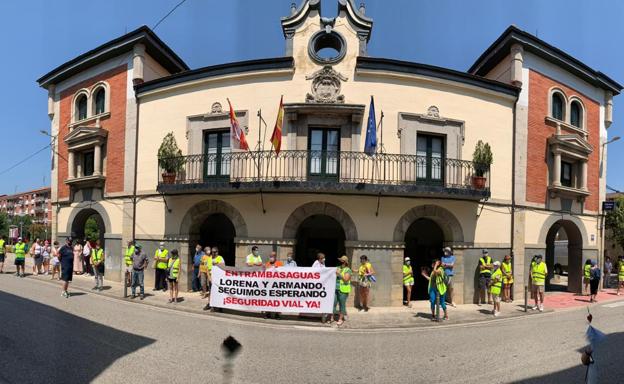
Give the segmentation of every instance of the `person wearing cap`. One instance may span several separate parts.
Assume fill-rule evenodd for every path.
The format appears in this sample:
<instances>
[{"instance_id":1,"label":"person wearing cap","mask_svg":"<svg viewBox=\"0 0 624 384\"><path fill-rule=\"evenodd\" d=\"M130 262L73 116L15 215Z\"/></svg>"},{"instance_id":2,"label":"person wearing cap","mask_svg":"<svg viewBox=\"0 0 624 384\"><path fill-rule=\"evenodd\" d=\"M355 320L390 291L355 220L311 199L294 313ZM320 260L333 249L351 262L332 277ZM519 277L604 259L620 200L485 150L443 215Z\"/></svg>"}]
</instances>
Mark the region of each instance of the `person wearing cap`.
<instances>
[{"instance_id":1,"label":"person wearing cap","mask_svg":"<svg viewBox=\"0 0 624 384\"><path fill-rule=\"evenodd\" d=\"M453 298L453 286L454 266L456 259L452 252L452 250L449 246L442 249L444 254L441 259L441 264L444 269L446 280L447 289L446 300L452 307L456 307Z\"/></svg>"},{"instance_id":2,"label":"person wearing cap","mask_svg":"<svg viewBox=\"0 0 624 384\"><path fill-rule=\"evenodd\" d=\"M403 267L403 284L405 288L406 294L406 299L404 303L408 308L412 308L411 301L411 294L414 283L413 268L412 270L411 262L409 257L405 257Z\"/></svg>"},{"instance_id":3,"label":"person wearing cap","mask_svg":"<svg viewBox=\"0 0 624 384\"><path fill-rule=\"evenodd\" d=\"M375 272L371 264L366 255L361 255L360 260L360 266L358 269L358 276L359 310L363 310L368 313L369 309L368 302L369 301L370 289L372 284L375 280L374 276Z\"/></svg>"},{"instance_id":4,"label":"person wearing cap","mask_svg":"<svg viewBox=\"0 0 624 384\"><path fill-rule=\"evenodd\" d=\"M590 295L589 290L590 292L589 288L591 277L592 260L588 259L587 259L584 265L583 272L583 288L582 293L585 295Z\"/></svg>"},{"instance_id":5,"label":"person wearing cap","mask_svg":"<svg viewBox=\"0 0 624 384\"><path fill-rule=\"evenodd\" d=\"M200 244L196 244L195 253L193 257L193 271L192 280L191 284L193 292L197 292L201 290L200 277L200 269L202 257L204 256L204 252L202 247Z\"/></svg>"},{"instance_id":6,"label":"person wearing cap","mask_svg":"<svg viewBox=\"0 0 624 384\"><path fill-rule=\"evenodd\" d=\"M489 290L492 296L493 302L493 316L499 316L501 309L501 294L503 275L501 268L501 263L498 261L494 261L493 266L493 271L491 275L491 282Z\"/></svg>"},{"instance_id":7,"label":"person wearing cap","mask_svg":"<svg viewBox=\"0 0 624 384\"><path fill-rule=\"evenodd\" d=\"M145 253L142 252L142 246L139 244L135 244L135 253L132 258L133 263L132 268L133 268L131 290L131 297L132 299L136 298L136 287L138 286L140 289L140 299L143 300L145 296L144 295L144 271L148 264L148 259Z\"/></svg>"},{"instance_id":8,"label":"person wearing cap","mask_svg":"<svg viewBox=\"0 0 624 384\"><path fill-rule=\"evenodd\" d=\"M124 255L125 270L125 274L126 286L131 286L132 270L133 272L132 266L133 264L132 259L135 253L135 248L134 241L130 240L127 245Z\"/></svg>"},{"instance_id":9,"label":"person wearing cap","mask_svg":"<svg viewBox=\"0 0 624 384\"><path fill-rule=\"evenodd\" d=\"M545 283L546 277L548 273L546 263L544 263L542 255L535 255L530 272L530 277L532 284L533 291L535 300L535 306L531 309L536 310L543 311L544 296L545 288Z\"/></svg>"},{"instance_id":10,"label":"person wearing cap","mask_svg":"<svg viewBox=\"0 0 624 384\"><path fill-rule=\"evenodd\" d=\"M487 299L487 304L492 304L492 299L490 291L488 290L491 280L491 275L493 267L491 257L490 257L487 249L482 249L482 256L479 260L479 269L480 273L479 280L479 300L478 305L485 304ZM483 303L481 300L483 297Z\"/></svg>"},{"instance_id":11,"label":"person wearing cap","mask_svg":"<svg viewBox=\"0 0 624 384\"><path fill-rule=\"evenodd\" d=\"M21 237L19 237L16 244L15 243L14 248L15 258L14 263L16 267L16 272L15 276L21 277L25 277L25 248L26 246Z\"/></svg>"},{"instance_id":12,"label":"person wearing cap","mask_svg":"<svg viewBox=\"0 0 624 384\"><path fill-rule=\"evenodd\" d=\"M598 291L599 285L601 278L601 271L596 261L592 259L591 263L590 276L590 302L597 302L596 298Z\"/></svg>"},{"instance_id":13,"label":"person wearing cap","mask_svg":"<svg viewBox=\"0 0 624 384\"><path fill-rule=\"evenodd\" d=\"M263 263L261 255L259 254L259 250L257 246L252 246L251 251L251 252L246 258L246 265L249 267L262 267Z\"/></svg>"},{"instance_id":14,"label":"person wearing cap","mask_svg":"<svg viewBox=\"0 0 624 384\"><path fill-rule=\"evenodd\" d=\"M72 243L73 239L70 237L68 237L64 246L61 247L59 251L59 259L61 266L61 279L63 282L62 287L62 291L61 295L66 298L70 297L68 290L69 282L73 281L72 280L74 263L75 252L72 247Z\"/></svg>"},{"instance_id":15,"label":"person wearing cap","mask_svg":"<svg viewBox=\"0 0 624 384\"><path fill-rule=\"evenodd\" d=\"M504 258L504 260L500 266L503 277L503 302L511 302L511 287L513 283L513 275L512 268L511 257L508 253Z\"/></svg>"},{"instance_id":16,"label":"person wearing cap","mask_svg":"<svg viewBox=\"0 0 624 384\"><path fill-rule=\"evenodd\" d=\"M159 247L155 252L154 256L155 270L155 284L154 291L163 290L165 293L167 289L166 274L167 265L169 257L169 251L165 247L165 243L160 241Z\"/></svg>"},{"instance_id":17,"label":"person wearing cap","mask_svg":"<svg viewBox=\"0 0 624 384\"><path fill-rule=\"evenodd\" d=\"M347 255L343 255L338 259L339 265L336 270L336 294L334 302L334 315L337 314L338 318L337 325L340 326L344 323L344 319L347 314L346 307L348 296L351 291L351 279L352 271L349 267ZM330 316L330 325L333 319ZM336 306L338 306L338 310L336 310Z\"/></svg>"}]
</instances>

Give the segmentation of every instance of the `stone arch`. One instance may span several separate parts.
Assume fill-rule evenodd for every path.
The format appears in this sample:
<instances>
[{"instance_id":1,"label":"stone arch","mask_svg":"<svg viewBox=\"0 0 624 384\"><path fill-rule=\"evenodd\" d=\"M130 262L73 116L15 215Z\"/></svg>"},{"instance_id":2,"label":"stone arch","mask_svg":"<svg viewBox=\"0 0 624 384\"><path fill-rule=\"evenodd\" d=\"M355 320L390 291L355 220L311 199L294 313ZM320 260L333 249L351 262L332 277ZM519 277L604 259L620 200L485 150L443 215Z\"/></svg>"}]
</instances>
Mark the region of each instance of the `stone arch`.
<instances>
[{"instance_id":1,"label":"stone arch","mask_svg":"<svg viewBox=\"0 0 624 384\"><path fill-rule=\"evenodd\" d=\"M554 215L547 218L543 224L541 229L539 233L539 237L538 244L546 244L549 231L555 224L558 224L566 229L566 232L571 233L578 231L582 239L582 244L588 244L588 239L584 224L581 220L576 217L567 215L563 216L559 215L554 217Z\"/></svg>"},{"instance_id":2,"label":"stone arch","mask_svg":"<svg viewBox=\"0 0 624 384\"><path fill-rule=\"evenodd\" d=\"M225 215L233 224L236 232L236 237L247 237L247 227L243 217L237 209L228 203L218 200L206 200L193 205L187 212L182 220L179 234L192 235L199 233L199 227L202 222L212 214L220 213Z\"/></svg>"},{"instance_id":3,"label":"stone arch","mask_svg":"<svg viewBox=\"0 0 624 384\"><path fill-rule=\"evenodd\" d=\"M436 205L422 205L410 209L400 218L394 230L393 241L397 242L401 242L405 241L405 235L412 223L418 219L425 218L432 220L441 228L444 234L445 242L462 243L464 239L463 231L460 222L451 212L446 209Z\"/></svg>"},{"instance_id":4,"label":"stone arch","mask_svg":"<svg viewBox=\"0 0 624 384\"><path fill-rule=\"evenodd\" d=\"M348 213L341 208L333 204L326 202L310 202L300 206L293 211L288 218L284 226L283 233L283 239L292 239L296 237L299 226L304 220L313 215L326 215L331 217L337 221L342 227L345 233L345 240L350 241L358 240L357 228L354 222Z\"/></svg>"},{"instance_id":5,"label":"stone arch","mask_svg":"<svg viewBox=\"0 0 624 384\"><path fill-rule=\"evenodd\" d=\"M84 227L84 224L89 217L93 215L97 216L98 225L104 229L100 235L103 241L104 233L109 233L111 230L111 226L110 219L104 207L99 203L92 203L87 206L74 208L71 212L67 222L66 233L68 235L75 236L76 232L79 227Z\"/></svg>"}]
</instances>

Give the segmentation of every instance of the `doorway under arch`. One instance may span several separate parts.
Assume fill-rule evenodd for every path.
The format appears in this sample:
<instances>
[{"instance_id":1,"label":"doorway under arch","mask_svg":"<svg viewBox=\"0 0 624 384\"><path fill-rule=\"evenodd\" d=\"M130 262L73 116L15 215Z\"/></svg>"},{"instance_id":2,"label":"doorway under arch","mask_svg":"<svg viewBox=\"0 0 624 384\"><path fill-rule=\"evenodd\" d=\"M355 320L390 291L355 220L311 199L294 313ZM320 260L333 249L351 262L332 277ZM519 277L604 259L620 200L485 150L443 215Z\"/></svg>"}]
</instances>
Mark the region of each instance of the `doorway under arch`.
<instances>
[{"instance_id":1,"label":"doorway under arch","mask_svg":"<svg viewBox=\"0 0 624 384\"><path fill-rule=\"evenodd\" d=\"M410 258L410 262L414 273L414 284L411 295L411 300L425 300L429 298L428 289L428 280L421 275L421 269L426 268L430 272L432 260L441 256L444 240L444 233L441 227L433 220L426 218L419 218L412 222L405 233L405 245L404 256ZM406 300L404 290L404 301Z\"/></svg>"},{"instance_id":2,"label":"doorway under arch","mask_svg":"<svg viewBox=\"0 0 624 384\"><path fill-rule=\"evenodd\" d=\"M226 265L231 266L235 266L235 247L234 240L236 236L236 230L234 225L228 217L222 213L215 213L208 216L199 226L199 243L204 247L217 247L221 256L223 257ZM194 250L195 244L191 244Z\"/></svg>"},{"instance_id":3,"label":"doorway under arch","mask_svg":"<svg viewBox=\"0 0 624 384\"><path fill-rule=\"evenodd\" d=\"M105 247L104 242L106 230L104 220L98 211L91 209L83 209L73 219L71 226L71 235L74 239L83 240L88 240L92 242L99 240L103 248Z\"/></svg>"},{"instance_id":4,"label":"doorway under arch","mask_svg":"<svg viewBox=\"0 0 624 384\"><path fill-rule=\"evenodd\" d=\"M560 290L581 293L582 285L583 241L581 232L574 222L566 220L559 220L552 225L548 231L546 238L546 252L545 259L548 270L548 275L546 285L546 291L555 291Z\"/></svg>"},{"instance_id":5,"label":"doorway under arch","mask_svg":"<svg viewBox=\"0 0 624 384\"><path fill-rule=\"evenodd\" d=\"M316 259L316 254L320 252L324 253L326 257L326 266L330 267L337 266L337 258L345 254L345 231L339 222L331 216L319 214L309 216L299 225L296 235L296 257L298 265L308 267L312 265Z\"/></svg>"}]
</instances>

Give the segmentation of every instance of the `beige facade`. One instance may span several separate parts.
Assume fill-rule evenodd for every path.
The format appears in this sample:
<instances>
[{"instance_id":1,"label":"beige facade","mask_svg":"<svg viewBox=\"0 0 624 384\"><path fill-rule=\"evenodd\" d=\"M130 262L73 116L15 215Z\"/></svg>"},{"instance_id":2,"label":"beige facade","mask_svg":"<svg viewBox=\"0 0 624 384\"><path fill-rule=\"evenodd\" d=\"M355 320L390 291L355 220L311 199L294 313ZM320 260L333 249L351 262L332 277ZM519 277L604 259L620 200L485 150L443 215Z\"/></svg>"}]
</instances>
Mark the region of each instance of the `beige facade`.
<instances>
[{"instance_id":1,"label":"beige facade","mask_svg":"<svg viewBox=\"0 0 624 384\"><path fill-rule=\"evenodd\" d=\"M440 255L442 246L452 246L457 259L455 270L455 302L462 303L477 301L478 261L485 247L496 260L513 251L516 281L515 294L520 296L528 274L526 267L533 253L547 253L553 227L579 231L575 246L584 257L597 257L601 246L597 212L557 212L550 206L525 201L527 126L528 98L518 47L492 69L492 75L465 73L420 64L369 58L366 47L373 23L352 1L340 0L337 18L330 20L320 19L320 1L306 0L289 16L282 19L286 49L286 57L181 71L177 75L147 52L140 68L150 75L135 82L134 94L129 93L126 128L124 191L91 201L79 193L65 201L56 200L55 231L57 236L80 232L81 223L91 214L99 216L108 256L106 278L121 280L123 245L134 237L151 256L161 240L182 253L183 287L190 287L192 254L195 244L222 246L227 265L242 265L252 245L258 245L265 256L274 249L283 258L291 251L301 266L311 265L315 251L327 252L330 265L344 252L357 268L360 255L368 255L379 275L373 290L373 305L400 305L403 299L402 266L404 256L410 256L415 272ZM172 185L163 179L157 156L162 139L172 131L186 161ZM251 151L225 150L222 142L229 134L228 98L246 135ZM492 147L494 162L485 172L486 186L474 185L477 167L471 160L477 141L485 141ZM363 155L371 97L375 102L378 142L376 156ZM285 111L282 133L282 152L277 155L269 142L278 109L282 97ZM426 281L419 277L414 299L426 297ZM336 57L317 57L319 48L334 48ZM154 281L151 271L145 281L149 286ZM333 136L337 150L328 149ZM132 72L127 79L138 79Z\"/></svg>"}]
</instances>

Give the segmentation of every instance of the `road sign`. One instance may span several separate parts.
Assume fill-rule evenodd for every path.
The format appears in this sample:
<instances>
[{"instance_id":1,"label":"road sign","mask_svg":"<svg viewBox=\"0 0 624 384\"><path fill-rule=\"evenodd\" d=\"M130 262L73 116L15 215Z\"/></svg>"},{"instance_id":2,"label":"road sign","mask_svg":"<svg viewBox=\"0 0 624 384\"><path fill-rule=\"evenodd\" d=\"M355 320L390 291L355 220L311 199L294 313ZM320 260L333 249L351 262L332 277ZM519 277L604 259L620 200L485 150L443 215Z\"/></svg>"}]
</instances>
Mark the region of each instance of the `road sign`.
<instances>
[{"instance_id":1,"label":"road sign","mask_svg":"<svg viewBox=\"0 0 624 384\"><path fill-rule=\"evenodd\" d=\"M612 211L614 210L616 205L615 201L603 201L602 204L602 210L605 211Z\"/></svg>"}]
</instances>

